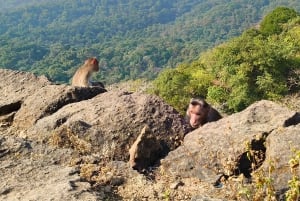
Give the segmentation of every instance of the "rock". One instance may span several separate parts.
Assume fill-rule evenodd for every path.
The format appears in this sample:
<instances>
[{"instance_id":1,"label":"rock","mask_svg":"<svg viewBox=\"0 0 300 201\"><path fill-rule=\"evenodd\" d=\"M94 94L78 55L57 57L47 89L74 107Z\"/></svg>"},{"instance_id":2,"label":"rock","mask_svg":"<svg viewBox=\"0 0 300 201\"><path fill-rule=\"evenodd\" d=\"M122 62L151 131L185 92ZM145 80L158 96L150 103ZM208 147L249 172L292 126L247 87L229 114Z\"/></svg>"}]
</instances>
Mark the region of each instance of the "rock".
<instances>
[{"instance_id":1,"label":"rock","mask_svg":"<svg viewBox=\"0 0 300 201\"><path fill-rule=\"evenodd\" d=\"M0 99L0 117L6 115L6 117L2 117L2 120L0 120L0 123L6 121L9 125L12 121L14 113L20 109L21 105L25 99L33 93L45 86L52 84L45 76L38 77L31 73L16 71L5 69L0 69L0 75L1 79L0 86L0 90L1 94Z\"/></svg>"},{"instance_id":2,"label":"rock","mask_svg":"<svg viewBox=\"0 0 300 201\"><path fill-rule=\"evenodd\" d=\"M54 133L58 133L62 126L66 126L74 135L92 145L92 153L98 153L105 158L117 160L128 161L129 157L129 149L136 139L144 126L148 125L163 147L163 155L179 146L180 142L188 131L188 125L184 120L183 116L178 113L170 106L165 103L158 97L139 93L129 93L117 91L111 91L98 95L91 99L66 105L51 115L46 116L35 123L27 132L29 139L38 139L44 141L48 141Z\"/></svg>"},{"instance_id":3,"label":"rock","mask_svg":"<svg viewBox=\"0 0 300 201\"><path fill-rule=\"evenodd\" d=\"M196 177L203 181L214 183L217 174L222 174L226 177L242 173L249 178L252 170L251 164L255 158L256 165L255 169L259 167L264 161L266 148L268 151L269 147L264 146L265 139L275 130L284 126L288 120L295 119L291 122L297 123L297 113L287 109L270 101L260 101L250 106L245 110L222 119L216 122L207 124L202 127L197 129L190 133L185 137L183 145L168 154L166 158L162 160L160 170L165 174L181 178L192 177ZM251 160L248 157L247 152L252 153Z\"/></svg>"},{"instance_id":4,"label":"rock","mask_svg":"<svg viewBox=\"0 0 300 201\"><path fill-rule=\"evenodd\" d=\"M292 175L291 168L289 164L289 160L296 156L293 150L300 150L300 124L284 128L280 128L273 131L268 137L266 141L266 148L267 146L266 155L266 159L261 167L267 176L269 173L269 168L275 168L271 172L271 177L273 180L273 184L276 191L281 192L285 192L288 188L287 184L290 179L291 181ZM298 177L300 176L298 170Z\"/></svg>"},{"instance_id":5,"label":"rock","mask_svg":"<svg viewBox=\"0 0 300 201\"><path fill-rule=\"evenodd\" d=\"M0 116L0 127L7 127L11 125L12 123L16 112L12 111L14 112L11 112L8 114Z\"/></svg>"},{"instance_id":6,"label":"rock","mask_svg":"<svg viewBox=\"0 0 300 201\"><path fill-rule=\"evenodd\" d=\"M38 90L34 93L28 97L27 97L19 110L16 114L14 120L13 125L19 129L26 129L34 125L38 120L50 115L54 113L64 106L71 103L78 102L84 100L89 99L101 93L106 92L106 90L102 88L98 87L86 88L77 87L73 87L65 85L50 85L42 88Z\"/></svg>"},{"instance_id":7,"label":"rock","mask_svg":"<svg viewBox=\"0 0 300 201\"><path fill-rule=\"evenodd\" d=\"M181 115L158 97L137 92L131 93L118 88L104 93L103 89L95 88L76 88L64 85L54 85L44 77L37 77L32 74L0 69L1 82L0 91L5 96L0 96L0 200L121 200L229 200L246 199L246 195L236 195L243 190L252 193L256 192L256 172L269 177L269 166L275 166L270 175L277 195L283 197L292 176L288 161L294 157L293 149L299 150L300 114L270 101L259 101L241 112L226 117L216 122L209 123L189 133L189 126ZM132 167L139 169L149 168L149 174L141 174L130 167L128 159ZM294 164L294 169L299 172L298 166Z\"/></svg>"},{"instance_id":8,"label":"rock","mask_svg":"<svg viewBox=\"0 0 300 201\"><path fill-rule=\"evenodd\" d=\"M15 71L7 69L0 69L0 78L1 76L0 89L1 93L0 100L1 113L7 113L9 112L4 112L3 107L4 109L6 104L7 105L14 103L21 102L27 97L39 89L52 83L44 76L42 76L38 77L31 73L18 71Z\"/></svg>"},{"instance_id":9,"label":"rock","mask_svg":"<svg viewBox=\"0 0 300 201\"><path fill-rule=\"evenodd\" d=\"M6 201L21 200L27 201L32 200L65 200L69 201L74 200L84 200L88 198L87 200L98 200L98 196L93 193L85 193L87 192L91 192L91 186L89 183L80 181L80 178L78 174L71 174L73 168L67 165L71 158L71 153L69 150L59 149L55 150L48 146L24 139L18 137L12 133L8 128L4 130L0 130L0 149L4 150L8 150L8 153L0 157L0 175L1 179L0 188L0 200L8 200Z\"/></svg>"},{"instance_id":10,"label":"rock","mask_svg":"<svg viewBox=\"0 0 300 201\"><path fill-rule=\"evenodd\" d=\"M38 77L31 73L1 69L0 70L0 75L3 80L0 84L0 92L4 95L0 97L0 125L5 126L9 126L13 123L18 129L26 129L33 125L38 120L55 112L65 105L87 99L91 98L100 93L106 92L106 90L100 87L84 88L76 88L64 85L52 85L50 81L46 77L42 76Z\"/></svg>"},{"instance_id":11,"label":"rock","mask_svg":"<svg viewBox=\"0 0 300 201\"><path fill-rule=\"evenodd\" d=\"M140 134L129 150L129 163L132 168L140 171L154 165L155 162L162 157L161 153L164 153L163 148L160 143L155 136L148 126L145 126Z\"/></svg>"},{"instance_id":12,"label":"rock","mask_svg":"<svg viewBox=\"0 0 300 201\"><path fill-rule=\"evenodd\" d=\"M24 168L25 164L29 165L27 161L24 165L20 164L13 168L17 171L18 176L6 175L1 174L2 181L0 185L0 189L4 189L0 193L0 200L22 200L26 201L33 200L52 200L56 201L63 200L98 200L96 195L91 193L86 194L84 193L90 190L90 184L86 182L80 182L78 175L73 175L71 176L68 174L71 168L64 167L57 165L49 165L45 167L37 167L29 169L28 168Z\"/></svg>"},{"instance_id":13,"label":"rock","mask_svg":"<svg viewBox=\"0 0 300 201\"><path fill-rule=\"evenodd\" d=\"M171 182L170 188L172 189L176 189L180 186L184 185L185 184L181 181L177 181L172 183Z\"/></svg>"}]
</instances>

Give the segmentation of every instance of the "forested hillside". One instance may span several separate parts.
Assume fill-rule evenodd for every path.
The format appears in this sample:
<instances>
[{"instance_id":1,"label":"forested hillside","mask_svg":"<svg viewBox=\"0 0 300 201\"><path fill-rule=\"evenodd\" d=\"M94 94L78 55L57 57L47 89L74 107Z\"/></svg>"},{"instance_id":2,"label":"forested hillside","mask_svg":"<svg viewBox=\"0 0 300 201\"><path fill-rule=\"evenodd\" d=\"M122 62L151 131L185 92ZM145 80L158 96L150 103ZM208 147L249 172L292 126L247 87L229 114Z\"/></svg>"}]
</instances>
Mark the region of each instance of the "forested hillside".
<instances>
[{"instance_id":1,"label":"forested hillside","mask_svg":"<svg viewBox=\"0 0 300 201\"><path fill-rule=\"evenodd\" d=\"M33 0L22 1L16 0L7 1L0 0L0 67L34 72L38 74L44 74L56 82L68 82L75 70L87 57L96 56L100 61L101 72L96 78L108 84L128 79L144 78L155 78L160 70L167 67L174 67L183 62L190 62L197 58L201 52L235 36L240 35L245 29L257 25L264 15L279 5L285 5L300 11L300 4L295 0L278 0L268 1L254 0L250 1L242 0L233 0L229 1L215 0L206 1L192 0L150 0L146 1L136 0L45 0L41 1Z\"/></svg>"},{"instance_id":2,"label":"forested hillside","mask_svg":"<svg viewBox=\"0 0 300 201\"><path fill-rule=\"evenodd\" d=\"M221 106L225 111L230 112L241 111L254 102L262 99L275 100L279 100L285 96L300 92L300 15L295 10L284 7L278 7L267 15L261 22L257 28L251 28L243 32L241 36L236 37L201 54L199 59L191 63L183 64L173 69L167 69L160 73L158 77L154 82L155 89L154 93L165 99L165 101L177 108L179 111L184 112L187 103L191 97L204 97L211 103Z\"/></svg>"}]
</instances>

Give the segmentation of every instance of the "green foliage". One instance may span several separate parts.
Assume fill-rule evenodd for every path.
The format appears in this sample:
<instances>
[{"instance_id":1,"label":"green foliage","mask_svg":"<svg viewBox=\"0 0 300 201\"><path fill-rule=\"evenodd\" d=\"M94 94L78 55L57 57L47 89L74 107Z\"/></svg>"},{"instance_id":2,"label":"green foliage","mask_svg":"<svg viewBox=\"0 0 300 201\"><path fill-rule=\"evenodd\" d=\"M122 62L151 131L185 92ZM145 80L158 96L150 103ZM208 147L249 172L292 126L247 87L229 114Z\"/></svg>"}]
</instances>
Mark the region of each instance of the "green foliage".
<instances>
[{"instance_id":1,"label":"green foliage","mask_svg":"<svg viewBox=\"0 0 300 201\"><path fill-rule=\"evenodd\" d=\"M185 89L186 85L187 87L189 83L189 75L185 73L180 72L176 69L167 69L161 73L158 78L154 81L153 85L154 85L155 89L154 93L164 99L164 100L172 105L180 111L183 112L185 108L185 103L188 102L188 97L189 99L188 93Z\"/></svg>"},{"instance_id":2,"label":"green foliage","mask_svg":"<svg viewBox=\"0 0 300 201\"><path fill-rule=\"evenodd\" d=\"M286 23L291 19L296 17L297 16L297 12L294 10L290 8L284 7L279 7L277 8L266 16L265 16L263 20L260 24L260 29L263 34L266 35L278 34L282 32L282 24Z\"/></svg>"},{"instance_id":3,"label":"green foliage","mask_svg":"<svg viewBox=\"0 0 300 201\"><path fill-rule=\"evenodd\" d=\"M227 102L225 101L228 99L228 95L229 95L225 88L223 88L218 86L212 85L214 86L209 86L207 94L207 99L210 103L215 104Z\"/></svg>"},{"instance_id":4,"label":"green foliage","mask_svg":"<svg viewBox=\"0 0 300 201\"><path fill-rule=\"evenodd\" d=\"M185 87L180 89L180 94L183 96L180 102L176 102L178 98L169 103L181 109L181 102L189 97L199 95L207 98L211 103L225 106L225 110L229 112L240 111L255 101L263 99L273 100L277 100L286 95L300 89L300 48L299 50L300 38L299 33L300 27L300 17L297 16L285 24L282 24L283 30L281 34L274 34L266 37L257 30L253 29L249 29L241 35L202 54L199 60L189 65L184 65L177 68L174 72L178 71L185 76L184 83ZM174 95L165 90L163 96L167 101ZM174 79L170 87L178 85ZM158 93L160 96L159 82L158 84ZM157 79L162 79L160 74Z\"/></svg>"},{"instance_id":5,"label":"green foliage","mask_svg":"<svg viewBox=\"0 0 300 201\"><path fill-rule=\"evenodd\" d=\"M180 65L177 69L168 69L163 71L153 83L155 89L154 92L157 95L161 97L167 102L173 106L184 115L186 108L187 104L191 97L202 97L207 93L207 89L211 82L212 78L206 71L198 66L198 67L195 71L194 68L188 68L184 65Z\"/></svg>"},{"instance_id":6,"label":"green foliage","mask_svg":"<svg viewBox=\"0 0 300 201\"><path fill-rule=\"evenodd\" d=\"M15 0L0 0L0 67L34 72L38 74L45 74L55 81L61 83L67 83L75 70L87 57L96 56L100 61L101 72L96 78L108 84L130 79L145 78L151 79L155 78L162 68L175 67L182 62L190 62L196 59L200 53L213 46L240 34L243 30L251 26L259 21L265 8L269 9L281 4L280 0L275 0L271 2L257 0L249 2L245 0L237 2L224 2L220 0L203 1L193 0L151 0L147 1L133 0L120 1L76 0L29 0L25 1ZM293 0L286 0L284 5L293 5ZM300 6L295 5L296 9L300 10Z\"/></svg>"}]
</instances>

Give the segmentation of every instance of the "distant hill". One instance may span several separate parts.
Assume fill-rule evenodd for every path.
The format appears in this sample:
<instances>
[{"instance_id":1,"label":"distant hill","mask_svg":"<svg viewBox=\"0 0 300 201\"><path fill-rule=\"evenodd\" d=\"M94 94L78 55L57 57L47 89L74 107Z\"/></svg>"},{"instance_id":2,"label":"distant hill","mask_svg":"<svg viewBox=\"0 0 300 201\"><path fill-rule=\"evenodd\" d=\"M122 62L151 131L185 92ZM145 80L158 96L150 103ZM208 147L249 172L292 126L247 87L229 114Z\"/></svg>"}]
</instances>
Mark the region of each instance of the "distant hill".
<instances>
[{"instance_id":1,"label":"distant hill","mask_svg":"<svg viewBox=\"0 0 300 201\"><path fill-rule=\"evenodd\" d=\"M208 1L190 0L150 0L146 1L136 0L88 0L45 0L41 1L33 0L22 1L16 0L6 1L0 0L0 64L1 68L30 71L39 74L44 74L56 82L68 82L77 67L89 56L95 56L100 59L101 72L96 78L108 84L123 80L141 78L155 78L162 68L175 67L180 63L192 61L198 57L201 52L242 33L246 29L256 25L267 12L280 5L291 7L299 12L300 4L293 0L283 0L266 1L254 0L250 2L245 0L231 1L212 0Z\"/></svg>"}]
</instances>

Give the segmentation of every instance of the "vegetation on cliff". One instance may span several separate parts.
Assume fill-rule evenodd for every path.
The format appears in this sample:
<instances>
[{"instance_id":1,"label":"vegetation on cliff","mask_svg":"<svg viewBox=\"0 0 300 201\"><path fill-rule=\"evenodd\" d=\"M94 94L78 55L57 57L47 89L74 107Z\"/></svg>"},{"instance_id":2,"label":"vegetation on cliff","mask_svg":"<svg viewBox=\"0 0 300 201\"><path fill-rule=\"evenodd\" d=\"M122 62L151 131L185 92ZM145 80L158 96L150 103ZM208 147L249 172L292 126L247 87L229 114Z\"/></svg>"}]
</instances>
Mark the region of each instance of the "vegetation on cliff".
<instances>
[{"instance_id":1,"label":"vegetation on cliff","mask_svg":"<svg viewBox=\"0 0 300 201\"><path fill-rule=\"evenodd\" d=\"M258 28L252 28L244 31L242 35L218 46L202 54L199 59L191 63L183 64L174 69L168 69L162 72L154 82L155 87L154 92L179 110L183 112L190 97L199 96L207 98L212 103L222 106L228 111L241 111L255 101L263 99L276 100L286 95L299 91L300 87L300 16L295 10L283 7L279 7L267 15Z\"/></svg>"}]
</instances>

